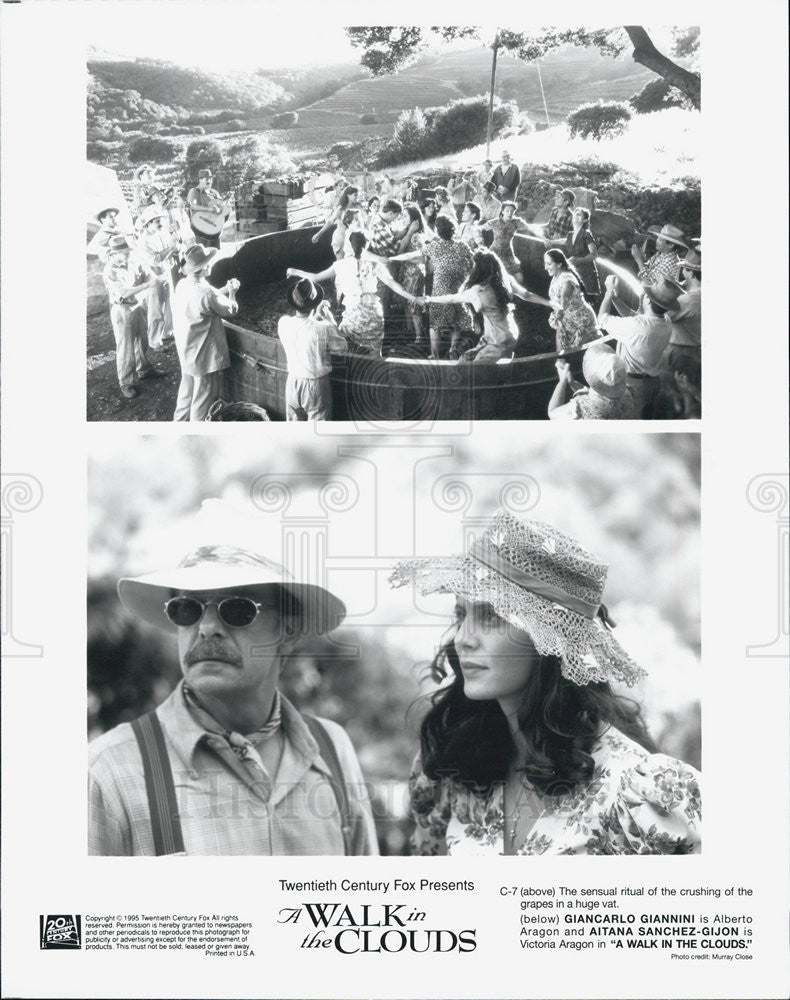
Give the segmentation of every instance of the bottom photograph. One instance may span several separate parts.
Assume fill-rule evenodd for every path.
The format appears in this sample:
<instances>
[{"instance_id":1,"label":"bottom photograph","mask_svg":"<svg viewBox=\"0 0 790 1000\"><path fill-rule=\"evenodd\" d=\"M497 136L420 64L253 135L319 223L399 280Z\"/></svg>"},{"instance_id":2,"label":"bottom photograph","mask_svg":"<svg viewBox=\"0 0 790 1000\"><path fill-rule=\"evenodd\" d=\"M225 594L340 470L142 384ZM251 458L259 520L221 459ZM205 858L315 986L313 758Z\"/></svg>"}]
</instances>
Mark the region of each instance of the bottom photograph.
<instances>
[{"instance_id":1,"label":"bottom photograph","mask_svg":"<svg viewBox=\"0 0 790 1000\"><path fill-rule=\"evenodd\" d=\"M277 435L152 437L94 439L89 460L87 620L88 854L108 856L203 855L684 855L702 850L700 786L700 459L698 434L666 433L559 435L521 443L492 426L468 435L290 435L287 449Z\"/></svg>"}]
</instances>

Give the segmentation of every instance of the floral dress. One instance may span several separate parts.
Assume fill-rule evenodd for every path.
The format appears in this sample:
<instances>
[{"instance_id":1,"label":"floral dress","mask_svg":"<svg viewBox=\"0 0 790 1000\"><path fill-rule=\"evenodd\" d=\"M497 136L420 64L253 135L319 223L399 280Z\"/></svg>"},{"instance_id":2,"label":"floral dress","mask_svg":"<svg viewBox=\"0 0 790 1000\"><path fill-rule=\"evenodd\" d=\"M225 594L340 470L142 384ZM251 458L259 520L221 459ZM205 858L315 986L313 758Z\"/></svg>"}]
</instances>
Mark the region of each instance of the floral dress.
<instances>
[{"instance_id":1,"label":"floral dress","mask_svg":"<svg viewBox=\"0 0 790 1000\"><path fill-rule=\"evenodd\" d=\"M700 853L701 845L701 816L699 774L694 768L664 754L652 754L612 727L599 740L592 751L595 765L591 781L577 785L572 792L555 797L537 795L544 807L523 843L514 852L519 855L643 855ZM412 853L426 855L445 853L453 855L504 855L503 786L495 785L488 794L480 795L448 777L436 783L424 776L418 756L409 783L412 814L417 824L412 838Z\"/></svg>"},{"instance_id":2,"label":"floral dress","mask_svg":"<svg viewBox=\"0 0 790 1000\"><path fill-rule=\"evenodd\" d=\"M571 272L563 270L554 275L549 285L549 297L554 310L549 318L549 324L556 330L556 348L558 352L570 350L599 337L595 312L582 295L578 282Z\"/></svg>"},{"instance_id":3,"label":"floral dress","mask_svg":"<svg viewBox=\"0 0 790 1000\"><path fill-rule=\"evenodd\" d=\"M526 223L518 217L505 222L500 218L494 219L487 223L481 228L493 232L493 240L489 249L499 257L508 273L515 274L520 270L521 266L513 251L512 242L515 232L528 232Z\"/></svg>"},{"instance_id":4,"label":"floral dress","mask_svg":"<svg viewBox=\"0 0 790 1000\"><path fill-rule=\"evenodd\" d=\"M589 388L584 388L575 393L567 405L570 418L578 420L585 419L634 419L636 415L632 397L628 391L619 399L610 399Z\"/></svg>"},{"instance_id":5,"label":"floral dress","mask_svg":"<svg viewBox=\"0 0 790 1000\"><path fill-rule=\"evenodd\" d=\"M334 265L336 293L339 301L342 295L343 314L339 327L340 332L348 340L350 351L360 350L364 353L379 355L384 333L383 316L381 302L377 293L377 266L374 261L356 259L353 255L336 260Z\"/></svg>"},{"instance_id":6,"label":"floral dress","mask_svg":"<svg viewBox=\"0 0 790 1000\"><path fill-rule=\"evenodd\" d=\"M434 277L432 295L456 294L471 271L473 264L471 249L465 244L454 240L446 240L438 237L425 244L423 252L426 258L432 264ZM430 322L434 330L449 328L468 330L472 328L472 318L466 305L457 303L445 304L429 303Z\"/></svg>"}]
</instances>

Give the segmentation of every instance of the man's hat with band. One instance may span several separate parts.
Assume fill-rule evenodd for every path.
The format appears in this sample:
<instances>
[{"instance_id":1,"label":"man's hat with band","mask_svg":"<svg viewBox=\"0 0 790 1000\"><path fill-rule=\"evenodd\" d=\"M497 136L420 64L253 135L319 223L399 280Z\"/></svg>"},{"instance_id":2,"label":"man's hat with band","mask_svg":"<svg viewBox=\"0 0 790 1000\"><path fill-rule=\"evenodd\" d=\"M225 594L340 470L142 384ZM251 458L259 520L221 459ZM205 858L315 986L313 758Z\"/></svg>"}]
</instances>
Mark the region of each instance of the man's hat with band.
<instances>
[{"instance_id":1,"label":"man's hat with band","mask_svg":"<svg viewBox=\"0 0 790 1000\"><path fill-rule=\"evenodd\" d=\"M184 262L181 267L182 273L186 275L192 274L200 270L208 264L216 255L219 251L215 248L207 248L200 243L196 243L187 248L184 253Z\"/></svg>"},{"instance_id":2,"label":"man's hat with band","mask_svg":"<svg viewBox=\"0 0 790 1000\"><path fill-rule=\"evenodd\" d=\"M688 248L684 232L678 227L671 224L666 224L660 228L657 226L652 226L648 228L648 232L659 238L663 239L685 248Z\"/></svg>"},{"instance_id":3,"label":"man's hat with band","mask_svg":"<svg viewBox=\"0 0 790 1000\"><path fill-rule=\"evenodd\" d=\"M309 312L316 308L323 301L324 295L322 287L311 280L303 277L286 291L286 297L291 306L300 312Z\"/></svg>"},{"instance_id":4,"label":"man's hat with band","mask_svg":"<svg viewBox=\"0 0 790 1000\"><path fill-rule=\"evenodd\" d=\"M645 286L645 292L648 297L653 303L666 310L671 311L677 307L678 299L685 291L682 285L670 278L663 276L656 282Z\"/></svg>"},{"instance_id":5,"label":"man's hat with band","mask_svg":"<svg viewBox=\"0 0 790 1000\"><path fill-rule=\"evenodd\" d=\"M110 253L126 250L131 250L132 248L124 234L119 234L111 237L107 245L107 252Z\"/></svg>"},{"instance_id":6,"label":"man's hat with band","mask_svg":"<svg viewBox=\"0 0 790 1000\"><path fill-rule=\"evenodd\" d=\"M471 601L489 603L500 617L527 633L539 654L560 656L562 675L577 684L615 680L632 686L645 672L633 661L614 638L605 606L601 603L608 567L566 534L542 522L522 520L501 509L495 513L491 525L469 544L468 551L454 556L400 561L389 580L395 588L413 582L422 595L437 592L458 594Z\"/></svg>"},{"instance_id":7,"label":"man's hat with band","mask_svg":"<svg viewBox=\"0 0 790 1000\"><path fill-rule=\"evenodd\" d=\"M184 593L210 593L227 590L229 596L238 591L261 593L276 587L295 597L301 605L301 631L305 634L324 634L336 628L345 617L346 609L342 601L323 587L297 581L279 564L252 551L228 545L204 545L188 553L176 567L133 578L122 578L118 584L118 592L124 607L155 626L175 632L177 628L165 614L164 607L169 598Z\"/></svg>"}]
</instances>

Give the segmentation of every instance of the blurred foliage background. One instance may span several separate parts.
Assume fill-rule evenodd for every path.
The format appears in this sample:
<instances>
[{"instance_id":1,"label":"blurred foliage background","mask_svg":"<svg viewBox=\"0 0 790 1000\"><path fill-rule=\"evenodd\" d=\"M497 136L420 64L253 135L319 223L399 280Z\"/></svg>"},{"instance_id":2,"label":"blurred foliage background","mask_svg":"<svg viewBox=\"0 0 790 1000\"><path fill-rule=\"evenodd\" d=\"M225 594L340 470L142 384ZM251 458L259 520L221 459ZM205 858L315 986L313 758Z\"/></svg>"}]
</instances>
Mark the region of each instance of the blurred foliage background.
<instances>
[{"instance_id":1,"label":"blurred foliage background","mask_svg":"<svg viewBox=\"0 0 790 1000\"><path fill-rule=\"evenodd\" d=\"M280 687L300 709L337 721L348 730L372 790L382 853L399 854L407 850L406 779L415 750L424 697L433 690L424 673L449 621L453 598L439 595L417 600L408 589L391 591L385 582L397 558L460 551L466 530L479 528L498 505L566 530L610 566L605 601L617 623L617 637L650 674L631 694L643 704L648 726L661 749L700 767L699 437L695 434L559 434L533 442L519 424L506 438L498 426L477 427L470 436L318 436L306 425L297 429L287 449L251 426L252 434L134 438L119 450L117 441L95 442L89 465L88 544L88 738L142 714L162 701L181 677L172 636L137 621L120 605L115 592L118 578L173 565L197 543L234 541L288 564L303 557L282 552L285 525L323 538L330 588L342 596L350 611L345 625L330 638L304 640L285 668ZM205 537L206 521L194 516L203 500L214 496L227 502L223 537Z\"/></svg>"}]
</instances>

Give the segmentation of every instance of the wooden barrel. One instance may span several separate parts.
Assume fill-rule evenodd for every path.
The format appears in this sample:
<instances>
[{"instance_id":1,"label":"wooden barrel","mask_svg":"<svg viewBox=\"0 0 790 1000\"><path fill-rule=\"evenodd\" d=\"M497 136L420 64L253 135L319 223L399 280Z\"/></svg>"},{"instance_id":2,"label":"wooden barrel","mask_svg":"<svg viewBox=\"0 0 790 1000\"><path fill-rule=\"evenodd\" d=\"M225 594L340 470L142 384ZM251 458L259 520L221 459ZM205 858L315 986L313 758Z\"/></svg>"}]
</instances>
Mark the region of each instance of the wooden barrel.
<instances>
[{"instance_id":1,"label":"wooden barrel","mask_svg":"<svg viewBox=\"0 0 790 1000\"><path fill-rule=\"evenodd\" d=\"M557 383L555 351L494 363L470 363L403 358L373 358L350 354L332 356L333 419L366 421L415 420L546 419L548 402ZM329 232L316 244L310 242L318 227L265 235L246 242L234 257L219 261L212 272L212 282L219 285L232 276L243 282L239 298L243 310L245 287L260 297L260 284L283 279L287 267L296 266L316 273L332 263ZM273 420L285 419L286 358L280 340L245 327L242 322L225 322L232 363L225 377L224 399L253 402L265 408ZM515 247L529 289L546 296L549 281L543 266L543 242L517 237ZM634 306L638 301L633 276L607 261L601 261L602 273L616 272L622 277L621 296ZM564 354L575 374L580 377L583 348Z\"/></svg>"}]
</instances>

